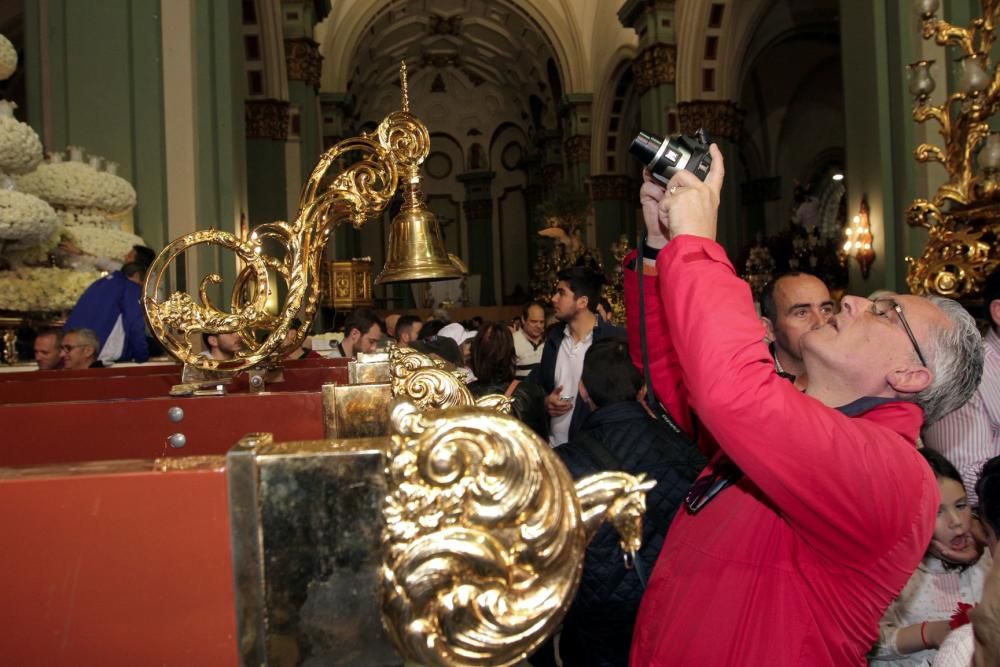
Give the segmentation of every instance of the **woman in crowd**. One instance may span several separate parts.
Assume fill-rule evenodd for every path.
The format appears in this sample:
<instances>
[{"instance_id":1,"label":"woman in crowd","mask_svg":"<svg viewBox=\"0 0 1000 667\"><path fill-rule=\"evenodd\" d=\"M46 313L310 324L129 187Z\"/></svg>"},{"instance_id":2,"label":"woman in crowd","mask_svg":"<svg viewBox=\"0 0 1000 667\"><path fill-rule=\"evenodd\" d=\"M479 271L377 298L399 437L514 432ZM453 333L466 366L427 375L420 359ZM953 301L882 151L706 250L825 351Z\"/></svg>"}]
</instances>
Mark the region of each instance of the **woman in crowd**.
<instances>
[{"instance_id":1,"label":"woman in crowd","mask_svg":"<svg viewBox=\"0 0 1000 667\"><path fill-rule=\"evenodd\" d=\"M941 498L933 538L927 553L897 599L888 608L881 623L879 640L870 655L870 664L909 667L930 666L939 648L952 630L953 616L961 619L967 606L977 604L982 595L984 582L992 564L991 556L975 538L972 531L973 518L960 475L953 465L939 453L925 448L919 451L927 460L938 482Z\"/></svg>"},{"instance_id":2,"label":"woman in crowd","mask_svg":"<svg viewBox=\"0 0 1000 667\"><path fill-rule=\"evenodd\" d=\"M488 394L504 394L512 399L512 414L534 430L543 439L548 438L548 422L544 407L545 392L540 386L515 378L516 366L515 350L512 335L507 326L501 323L490 322L483 325L471 343L470 356L470 367L477 380L468 386L476 397Z\"/></svg>"}]
</instances>

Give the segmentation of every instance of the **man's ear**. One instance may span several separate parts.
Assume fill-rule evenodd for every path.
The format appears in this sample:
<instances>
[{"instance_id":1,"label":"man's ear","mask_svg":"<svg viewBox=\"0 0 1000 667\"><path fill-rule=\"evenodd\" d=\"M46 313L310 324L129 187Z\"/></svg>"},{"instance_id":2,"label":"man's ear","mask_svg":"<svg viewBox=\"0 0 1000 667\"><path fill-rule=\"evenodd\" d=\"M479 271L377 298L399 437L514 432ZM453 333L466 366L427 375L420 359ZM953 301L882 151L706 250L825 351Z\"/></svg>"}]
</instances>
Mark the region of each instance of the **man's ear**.
<instances>
[{"instance_id":1,"label":"man's ear","mask_svg":"<svg viewBox=\"0 0 1000 667\"><path fill-rule=\"evenodd\" d=\"M898 368L889 372L886 379L887 382L894 391L901 394L916 394L928 388L933 380L933 375L930 370L925 367L915 365L904 368Z\"/></svg>"},{"instance_id":2,"label":"man's ear","mask_svg":"<svg viewBox=\"0 0 1000 667\"><path fill-rule=\"evenodd\" d=\"M347 333L347 338L353 342L356 342L361 336L361 331L356 328L352 328L348 334Z\"/></svg>"},{"instance_id":3,"label":"man's ear","mask_svg":"<svg viewBox=\"0 0 1000 667\"><path fill-rule=\"evenodd\" d=\"M218 335L210 335L205 338L210 350L213 347L218 347Z\"/></svg>"},{"instance_id":4,"label":"man's ear","mask_svg":"<svg viewBox=\"0 0 1000 667\"><path fill-rule=\"evenodd\" d=\"M989 305L989 313L992 323L994 327L1000 328L1000 299L994 299Z\"/></svg>"},{"instance_id":5,"label":"man's ear","mask_svg":"<svg viewBox=\"0 0 1000 667\"><path fill-rule=\"evenodd\" d=\"M761 315L760 321L764 329L764 341L769 344L775 342L775 333L773 324L769 318Z\"/></svg>"}]
</instances>

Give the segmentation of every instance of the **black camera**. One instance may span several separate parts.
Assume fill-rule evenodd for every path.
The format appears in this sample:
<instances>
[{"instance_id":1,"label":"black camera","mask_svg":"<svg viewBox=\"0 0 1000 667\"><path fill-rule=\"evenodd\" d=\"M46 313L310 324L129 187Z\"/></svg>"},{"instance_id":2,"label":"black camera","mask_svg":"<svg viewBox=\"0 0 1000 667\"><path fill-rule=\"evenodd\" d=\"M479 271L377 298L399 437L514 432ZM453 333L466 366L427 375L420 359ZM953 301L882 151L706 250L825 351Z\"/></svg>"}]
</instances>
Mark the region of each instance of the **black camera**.
<instances>
[{"instance_id":1,"label":"black camera","mask_svg":"<svg viewBox=\"0 0 1000 667\"><path fill-rule=\"evenodd\" d=\"M630 145L629 152L647 167L653 177L665 184L679 170L688 170L704 182L708 174L712 160L709 150L709 140L704 129L698 129L693 136L682 135L672 138L661 139L641 131Z\"/></svg>"}]
</instances>

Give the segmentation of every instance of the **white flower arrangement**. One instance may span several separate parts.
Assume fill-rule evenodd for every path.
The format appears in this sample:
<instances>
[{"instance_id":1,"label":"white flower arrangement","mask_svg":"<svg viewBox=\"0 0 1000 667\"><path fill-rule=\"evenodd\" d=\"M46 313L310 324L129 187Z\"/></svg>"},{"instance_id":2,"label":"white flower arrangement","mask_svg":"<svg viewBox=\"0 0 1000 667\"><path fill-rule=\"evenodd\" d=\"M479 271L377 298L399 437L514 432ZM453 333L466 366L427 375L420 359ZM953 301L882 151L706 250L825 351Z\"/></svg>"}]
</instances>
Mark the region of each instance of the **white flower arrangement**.
<instances>
[{"instance_id":1,"label":"white flower arrangement","mask_svg":"<svg viewBox=\"0 0 1000 667\"><path fill-rule=\"evenodd\" d=\"M62 218L63 224L68 227L71 226L85 226L96 228L114 230L121 230L123 222L122 218L108 215L108 213L99 209L91 208L66 208L57 212Z\"/></svg>"},{"instance_id":2,"label":"white flower arrangement","mask_svg":"<svg viewBox=\"0 0 1000 667\"><path fill-rule=\"evenodd\" d=\"M0 189L0 245L6 249L25 250L49 242L60 226L55 212L47 203L35 196L11 190Z\"/></svg>"},{"instance_id":3,"label":"white flower arrangement","mask_svg":"<svg viewBox=\"0 0 1000 667\"><path fill-rule=\"evenodd\" d=\"M49 267L32 267L0 272L0 310L24 312L65 312L71 310L85 289L103 274L96 271L79 271Z\"/></svg>"},{"instance_id":4,"label":"white flower arrangement","mask_svg":"<svg viewBox=\"0 0 1000 667\"><path fill-rule=\"evenodd\" d=\"M116 214L126 212L134 207L136 202L136 192L129 182L118 176L98 170L86 163L74 161L43 163L34 171L17 178L18 189L33 194L56 206L66 207L100 209L106 213Z\"/></svg>"},{"instance_id":5,"label":"white flower arrangement","mask_svg":"<svg viewBox=\"0 0 1000 667\"><path fill-rule=\"evenodd\" d=\"M0 34L0 81L7 79L16 71L18 62L18 57L15 49L13 45L4 35Z\"/></svg>"},{"instance_id":6,"label":"white flower arrangement","mask_svg":"<svg viewBox=\"0 0 1000 667\"><path fill-rule=\"evenodd\" d=\"M12 174L23 173L29 171L39 164L43 155L41 143L38 136L30 125L18 121L13 115L14 104L5 100L0 100L0 171Z\"/></svg>"},{"instance_id":7,"label":"white flower arrangement","mask_svg":"<svg viewBox=\"0 0 1000 667\"><path fill-rule=\"evenodd\" d=\"M2 258L10 265L15 268L23 266L47 266L51 264L50 254L58 245L62 237L62 228L57 228L50 238L35 246L24 248L19 247L5 249Z\"/></svg>"},{"instance_id":8,"label":"white flower arrangement","mask_svg":"<svg viewBox=\"0 0 1000 667\"><path fill-rule=\"evenodd\" d=\"M134 245L145 245L144 240L139 236L115 229L101 228L85 225L67 225L64 229L66 237L85 253L99 257L118 260L122 258L131 250Z\"/></svg>"}]
</instances>

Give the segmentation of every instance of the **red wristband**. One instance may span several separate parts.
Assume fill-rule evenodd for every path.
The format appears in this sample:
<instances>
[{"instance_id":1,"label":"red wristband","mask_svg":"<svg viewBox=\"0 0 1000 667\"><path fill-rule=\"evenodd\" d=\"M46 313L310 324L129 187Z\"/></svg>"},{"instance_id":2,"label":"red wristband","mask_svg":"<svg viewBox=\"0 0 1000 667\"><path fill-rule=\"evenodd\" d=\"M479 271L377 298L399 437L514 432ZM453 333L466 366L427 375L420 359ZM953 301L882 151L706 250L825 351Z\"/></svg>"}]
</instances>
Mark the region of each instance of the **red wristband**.
<instances>
[{"instance_id":1,"label":"red wristband","mask_svg":"<svg viewBox=\"0 0 1000 667\"><path fill-rule=\"evenodd\" d=\"M927 620L921 623L920 630L921 640L925 650L929 650L932 648L928 644L925 635L925 629L927 624Z\"/></svg>"}]
</instances>

